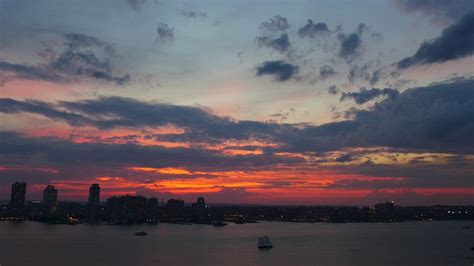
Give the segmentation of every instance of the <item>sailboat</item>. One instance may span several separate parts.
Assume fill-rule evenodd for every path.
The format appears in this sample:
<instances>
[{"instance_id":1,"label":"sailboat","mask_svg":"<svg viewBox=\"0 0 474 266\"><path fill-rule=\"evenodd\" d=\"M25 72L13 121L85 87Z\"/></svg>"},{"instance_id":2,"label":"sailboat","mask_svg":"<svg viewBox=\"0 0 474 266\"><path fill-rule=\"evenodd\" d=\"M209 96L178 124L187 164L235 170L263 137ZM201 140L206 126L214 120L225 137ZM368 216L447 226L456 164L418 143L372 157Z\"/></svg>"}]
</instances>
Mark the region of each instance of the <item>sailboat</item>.
<instances>
[{"instance_id":1,"label":"sailboat","mask_svg":"<svg viewBox=\"0 0 474 266\"><path fill-rule=\"evenodd\" d=\"M264 235L262 236L260 236L258 240L258 248L261 249L266 249L273 248L273 246L268 236Z\"/></svg>"}]
</instances>

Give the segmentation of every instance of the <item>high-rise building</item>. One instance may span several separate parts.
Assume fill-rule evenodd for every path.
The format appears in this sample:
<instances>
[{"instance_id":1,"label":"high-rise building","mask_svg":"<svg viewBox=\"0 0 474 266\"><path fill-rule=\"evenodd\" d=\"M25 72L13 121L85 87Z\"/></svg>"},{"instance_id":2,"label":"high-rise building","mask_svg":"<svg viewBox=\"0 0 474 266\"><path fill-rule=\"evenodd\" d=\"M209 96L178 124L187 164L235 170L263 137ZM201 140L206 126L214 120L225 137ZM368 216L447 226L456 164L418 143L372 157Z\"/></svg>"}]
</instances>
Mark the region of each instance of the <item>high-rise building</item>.
<instances>
[{"instance_id":1,"label":"high-rise building","mask_svg":"<svg viewBox=\"0 0 474 266\"><path fill-rule=\"evenodd\" d=\"M146 219L148 223L154 223L158 222L159 218L159 201L157 198L153 197L147 199L146 206L145 215L146 213Z\"/></svg>"},{"instance_id":2,"label":"high-rise building","mask_svg":"<svg viewBox=\"0 0 474 266\"><path fill-rule=\"evenodd\" d=\"M165 207L165 212L168 220L182 220L184 217L185 205L183 200L179 199L169 199L166 204Z\"/></svg>"},{"instance_id":3,"label":"high-rise building","mask_svg":"<svg viewBox=\"0 0 474 266\"><path fill-rule=\"evenodd\" d=\"M208 205L206 203L204 198L202 197L198 197L196 203L193 203L194 217L195 222L200 223L206 223L210 222L210 213Z\"/></svg>"},{"instance_id":4,"label":"high-rise building","mask_svg":"<svg viewBox=\"0 0 474 266\"><path fill-rule=\"evenodd\" d=\"M106 213L109 220L110 221L120 224L127 224L145 222L145 211L147 200L144 196L138 196L126 195L124 196L114 196L107 199L106 208Z\"/></svg>"},{"instance_id":5,"label":"high-rise building","mask_svg":"<svg viewBox=\"0 0 474 266\"><path fill-rule=\"evenodd\" d=\"M205 202L205 199L202 197L198 197L196 203L196 207L200 209L207 208L207 206Z\"/></svg>"},{"instance_id":6,"label":"high-rise building","mask_svg":"<svg viewBox=\"0 0 474 266\"><path fill-rule=\"evenodd\" d=\"M94 223L99 221L100 211L100 188L99 184L92 184L89 189L88 206L88 221Z\"/></svg>"},{"instance_id":7,"label":"high-rise building","mask_svg":"<svg viewBox=\"0 0 474 266\"><path fill-rule=\"evenodd\" d=\"M43 191L43 200L44 208L46 216L51 216L55 214L56 214L58 205L58 191L54 186L48 185Z\"/></svg>"},{"instance_id":8,"label":"high-rise building","mask_svg":"<svg viewBox=\"0 0 474 266\"><path fill-rule=\"evenodd\" d=\"M17 217L22 216L23 216L24 212L24 208L26 193L26 183L24 182L15 182L12 186L11 192L10 209L12 215Z\"/></svg>"}]
</instances>

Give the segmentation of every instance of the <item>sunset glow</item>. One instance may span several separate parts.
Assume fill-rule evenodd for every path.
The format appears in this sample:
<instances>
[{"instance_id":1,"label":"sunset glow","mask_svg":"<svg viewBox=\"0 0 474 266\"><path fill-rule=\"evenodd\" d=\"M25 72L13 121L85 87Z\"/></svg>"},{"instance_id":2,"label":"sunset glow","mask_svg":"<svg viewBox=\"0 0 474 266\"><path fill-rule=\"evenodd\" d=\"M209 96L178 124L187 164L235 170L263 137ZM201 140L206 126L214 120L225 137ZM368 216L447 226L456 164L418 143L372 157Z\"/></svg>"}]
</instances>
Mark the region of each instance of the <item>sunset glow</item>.
<instances>
[{"instance_id":1,"label":"sunset glow","mask_svg":"<svg viewBox=\"0 0 474 266\"><path fill-rule=\"evenodd\" d=\"M236 1L231 3L164 1L127 1L98 6L89 1L79 4L42 1L1 1L0 84L0 197L7 199L12 182L24 180L28 185L28 199L40 199L43 187L51 183L58 189L61 200L86 200L90 184L98 183L106 195L140 194L152 197L192 199L202 195L211 202L359 205L396 200L403 204L474 204L474 56L474 10L452 16L450 12L397 0L354 3L350 1L295 2L287 1L275 3ZM102 10L108 10L100 16L91 16Z\"/></svg>"}]
</instances>

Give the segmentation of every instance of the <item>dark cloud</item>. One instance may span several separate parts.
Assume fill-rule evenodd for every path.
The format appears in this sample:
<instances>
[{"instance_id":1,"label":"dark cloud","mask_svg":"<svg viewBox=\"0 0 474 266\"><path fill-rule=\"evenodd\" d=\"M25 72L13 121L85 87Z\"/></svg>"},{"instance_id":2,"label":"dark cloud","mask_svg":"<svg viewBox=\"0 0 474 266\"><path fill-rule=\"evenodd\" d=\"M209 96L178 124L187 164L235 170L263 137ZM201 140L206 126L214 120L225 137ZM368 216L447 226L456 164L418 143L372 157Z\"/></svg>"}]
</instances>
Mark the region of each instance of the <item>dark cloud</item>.
<instances>
[{"instance_id":1,"label":"dark cloud","mask_svg":"<svg viewBox=\"0 0 474 266\"><path fill-rule=\"evenodd\" d=\"M109 81L109 82L113 82L117 85L123 86L124 85L128 84L130 81L130 77L128 74L124 76L120 77L116 76L112 76L111 74L105 72L99 71L94 71L90 73L90 76L95 79Z\"/></svg>"},{"instance_id":2,"label":"dark cloud","mask_svg":"<svg viewBox=\"0 0 474 266\"><path fill-rule=\"evenodd\" d=\"M275 61L266 61L257 67L257 76L268 75L274 76L276 81L283 82L295 77L296 74L298 73L299 67L295 65L293 65L281 60L277 60Z\"/></svg>"},{"instance_id":3,"label":"dark cloud","mask_svg":"<svg viewBox=\"0 0 474 266\"><path fill-rule=\"evenodd\" d=\"M65 78L55 73L48 70L47 68L39 66L40 67L17 64L13 64L6 62L0 61L0 78L9 79L21 79L36 80L40 80L56 82L64 82Z\"/></svg>"},{"instance_id":4,"label":"dark cloud","mask_svg":"<svg viewBox=\"0 0 474 266\"><path fill-rule=\"evenodd\" d=\"M69 49L73 50L77 50L81 48L98 47L104 48L105 51L111 56L117 56L117 53L115 49L114 45L111 44L101 40L95 37L86 35L84 34L73 33L63 34L64 39L65 37L65 43L64 43Z\"/></svg>"},{"instance_id":5,"label":"dark cloud","mask_svg":"<svg viewBox=\"0 0 474 266\"><path fill-rule=\"evenodd\" d=\"M119 76L112 75L113 67L107 58L113 57L117 56L114 46L95 37L82 34L72 33L62 35L65 48L62 52L58 54L54 51L53 46L48 46L47 55L44 56L49 61L45 64L40 64L35 66L7 63L9 62L0 62L0 78L7 79L21 79L40 80L56 82L68 82L75 81L79 79L91 79L112 82L118 85L122 85L127 84L130 80L129 75ZM103 50L107 56L104 60L99 59L94 50L98 48Z\"/></svg>"},{"instance_id":6,"label":"dark cloud","mask_svg":"<svg viewBox=\"0 0 474 266\"><path fill-rule=\"evenodd\" d=\"M362 23L360 23L357 27L355 32L348 34L340 32L338 35L338 38L340 42L339 53L338 51L338 56L350 63L355 59L361 56L365 51L365 46L364 48L362 37L363 33L369 30L368 26Z\"/></svg>"},{"instance_id":7,"label":"dark cloud","mask_svg":"<svg viewBox=\"0 0 474 266\"><path fill-rule=\"evenodd\" d=\"M257 37L257 42L259 46L264 47L270 47L282 53L286 52L290 49L291 45L288 35L286 33L282 33L278 38L273 39L269 36L265 36Z\"/></svg>"},{"instance_id":8,"label":"dark cloud","mask_svg":"<svg viewBox=\"0 0 474 266\"><path fill-rule=\"evenodd\" d=\"M452 81L418 88L408 89L394 98L388 98L376 104L368 110L359 110L355 112L352 120L327 124L315 127L307 127L302 130L297 137L292 137L290 147L297 151L309 150L318 151L339 149L343 147L365 147L378 146L448 152L470 153L474 152L474 106L474 79L458 79Z\"/></svg>"},{"instance_id":9,"label":"dark cloud","mask_svg":"<svg viewBox=\"0 0 474 266\"><path fill-rule=\"evenodd\" d=\"M398 78L401 72L397 68L391 67L376 67L381 63L377 60L374 61L370 61L364 64L360 65L355 64L350 67L348 75L348 79L349 83L354 84L360 82L367 83L373 86L381 80L392 79Z\"/></svg>"},{"instance_id":10,"label":"dark cloud","mask_svg":"<svg viewBox=\"0 0 474 266\"><path fill-rule=\"evenodd\" d=\"M290 27L286 18L279 15L276 15L268 21L261 23L260 28L262 32L262 35L256 37L256 41L259 47L266 47L274 49L279 52L288 55L293 52L291 48L291 44L290 39L288 35L285 31Z\"/></svg>"},{"instance_id":11,"label":"dark cloud","mask_svg":"<svg viewBox=\"0 0 474 266\"><path fill-rule=\"evenodd\" d=\"M388 97L367 110L354 110L351 120L325 124L317 126L269 123L254 121L237 121L231 118L218 116L196 107L182 106L153 102L145 102L127 98L109 97L71 102L59 102L54 104L36 101L20 101L9 99L0 99L0 112L11 114L25 112L38 114L76 126L86 125L102 129L118 128L122 127L133 128L174 125L185 130L184 134L165 134L151 137L166 141L200 143L220 143L230 140L261 140L281 144L275 148L264 148L264 154L275 152L322 152L354 147L372 147L377 146L422 151L441 152L474 153L474 79L458 79L443 83L409 89L395 97L396 91L373 90L361 91L357 95L347 96L361 103L373 98L375 95ZM1 146L3 151L8 146ZM8 143L7 139L0 138Z\"/></svg>"},{"instance_id":12,"label":"dark cloud","mask_svg":"<svg viewBox=\"0 0 474 266\"><path fill-rule=\"evenodd\" d=\"M370 69L371 65L368 63L361 65L353 65L350 69L348 75L348 80L350 83L354 83L357 81L370 81L371 79Z\"/></svg>"},{"instance_id":13,"label":"dark cloud","mask_svg":"<svg viewBox=\"0 0 474 266\"><path fill-rule=\"evenodd\" d=\"M102 62L97 59L93 53L76 53L68 54L64 53L48 66L32 66L16 64L12 64L7 62L0 62L0 77L5 81L16 79L41 80L55 82L70 82L77 78L91 78L97 80L102 80L110 82L113 82L118 85L124 85L129 83L130 79L129 75L121 76L123 77L111 75L111 70L106 62ZM87 64L91 62L91 66Z\"/></svg>"},{"instance_id":14,"label":"dark cloud","mask_svg":"<svg viewBox=\"0 0 474 266\"><path fill-rule=\"evenodd\" d=\"M188 18L194 19L201 18L207 18L208 16L209 15L205 12L197 12L189 10L180 10L180 14L185 17Z\"/></svg>"},{"instance_id":15,"label":"dark cloud","mask_svg":"<svg viewBox=\"0 0 474 266\"><path fill-rule=\"evenodd\" d=\"M89 124L93 122L79 114L70 113L61 111L56 108L52 104L38 101L26 100L28 101L19 101L7 98L0 98L0 113L12 114L24 112L39 114L52 119L57 120L63 121L73 126L79 126Z\"/></svg>"},{"instance_id":16,"label":"dark cloud","mask_svg":"<svg viewBox=\"0 0 474 266\"><path fill-rule=\"evenodd\" d=\"M332 85L328 87L328 93L330 93L332 95L336 95L338 94L338 90L336 85Z\"/></svg>"},{"instance_id":17,"label":"dark cloud","mask_svg":"<svg viewBox=\"0 0 474 266\"><path fill-rule=\"evenodd\" d=\"M125 0L125 2L129 7L138 12L139 11L141 11L142 6L147 3L147 0Z\"/></svg>"},{"instance_id":18,"label":"dark cloud","mask_svg":"<svg viewBox=\"0 0 474 266\"><path fill-rule=\"evenodd\" d=\"M63 52L54 60L50 64L51 69L57 72L71 77L78 76L88 77L99 80L114 82L118 85L123 85L129 82L129 76L118 77L112 75L112 66L107 60L103 61L97 58L96 54L91 51L82 51L69 49Z\"/></svg>"},{"instance_id":19,"label":"dark cloud","mask_svg":"<svg viewBox=\"0 0 474 266\"><path fill-rule=\"evenodd\" d=\"M295 113L296 110L294 108L290 108L289 110L285 112L281 111L277 113L270 114L270 117L279 119L282 122L288 119L289 116Z\"/></svg>"},{"instance_id":20,"label":"dark cloud","mask_svg":"<svg viewBox=\"0 0 474 266\"><path fill-rule=\"evenodd\" d=\"M326 23L316 23L315 25L311 19L307 21L307 22L303 27L299 28L298 33L298 35L302 38L308 37L309 38L316 38L321 36L325 36L331 33Z\"/></svg>"},{"instance_id":21,"label":"dark cloud","mask_svg":"<svg viewBox=\"0 0 474 266\"><path fill-rule=\"evenodd\" d=\"M356 29L356 32L359 36L363 34L363 33L368 31L369 29L369 28L366 24L362 23L360 23Z\"/></svg>"},{"instance_id":22,"label":"dark cloud","mask_svg":"<svg viewBox=\"0 0 474 266\"><path fill-rule=\"evenodd\" d=\"M239 140L258 139L264 139L269 140L274 138L277 132L284 132L294 130L291 126L272 123L265 123L253 121L235 121L229 118L216 116L203 109L195 107L173 105L161 103L140 101L128 98L114 97L105 97L97 99L69 102L63 101L56 104L36 101L18 101L11 99L0 99L0 112L11 114L25 112L39 114L49 118L67 123L73 126L91 126L101 129L107 129L123 127L130 128L137 128L173 125L186 129L184 134L172 134L156 136L161 140L180 142L183 141L213 143L217 143L231 139Z\"/></svg>"},{"instance_id":23,"label":"dark cloud","mask_svg":"<svg viewBox=\"0 0 474 266\"><path fill-rule=\"evenodd\" d=\"M325 79L329 78L335 75L336 73L336 72L332 66L328 65L324 65L320 67L319 74L320 79L324 80Z\"/></svg>"},{"instance_id":24,"label":"dark cloud","mask_svg":"<svg viewBox=\"0 0 474 266\"><path fill-rule=\"evenodd\" d=\"M353 161L352 160L352 155L350 154L345 154L343 155L342 155L336 158L335 161L338 162L342 163L347 162Z\"/></svg>"},{"instance_id":25,"label":"dark cloud","mask_svg":"<svg viewBox=\"0 0 474 266\"><path fill-rule=\"evenodd\" d=\"M0 163L10 158L11 163L15 157L18 162L34 161L38 164L72 166L79 164L83 165L108 166L118 166L122 167L131 166L170 167L185 167L189 169L220 169L240 167L259 167L282 163L293 163L302 162L301 159L290 158L266 154L262 155L237 156L225 155L218 151L207 150L195 148L167 148L160 146L143 146L132 144L77 143L71 141L54 138L33 138L12 132L0 132Z\"/></svg>"},{"instance_id":26,"label":"dark cloud","mask_svg":"<svg viewBox=\"0 0 474 266\"><path fill-rule=\"evenodd\" d=\"M115 97L103 97L98 99L77 101L75 102L60 102L60 107L65 108L69 111L81 114L85 117L89 117L94 118L93 125L102 128L127 127L160 126L171 124L188 128L203 128L207 124L223 124L229 122L226 118L220 118L198 107L180 106L162 103L144 102L129 98ZM107 119L107 115L115 118L113 119Z\"/></svg>"},{"instance_id":27,"label":"dark cloud","mask_svg":"<svg viewBox=\"0 0 474 266\"><path fill-rule=\"evenodd\" d=\"M339 37L340 42L341 42L339 51L338 55L342 58L348 62L350 62L364 53L364 49L362 44L362 40L359 34L357 33L353 33L349 34L340 34Z\"/></svg>"},{"instance_id":28,"label":"dark cloud","mask_svg":"<svg viewBox=\"0 0 474 266\"><path fill-rule=\"evenodd\" d=\"M446 22L450 22L458 20L461 15L467 12L474 10L474 1L470 0L454 0L450 1L442 0L392 0L397 7L403 12L407 13L411 13L418 12L422 14L431 18L431 20L437 24L445 24Z\"/></svg>"},{"instance_id":29,"label":"dark cloud","mask_svg":"<svg viewBox=\"0 0 474 266\"><path fill-rule=\"evenodd\" d=\"M168 24L164 23L160 23L157 28L157 33L159 38L161 42L172 41L174 38L174 28L171 28Z\"/></svg>"},{"instance_id":30,"label":"dark cloud","mask_svg":"<svg viewBox=\"0 0 474 266\"><path fill-rule=\"evenodd\" d=\"M375 71L372 74L372 76L369 82L370 82L371 85L374 85L375 84L380 80L383 73L383 69L379 69Z\"/></svg>"},{"instance_id":31,"label":"dark cloud","mask_svg":"<svg viewBox=\"0 0 474 266\"><path fill-rule=\"evenodd\" d=\"M474 54L474 11L472 11L463 16L458 23L452 25L443 30L440 36L432 40L423 42L413 56L405 58L398 63L398 68L407 68L416 65L420 65L438 63L442 63L448 61L470 56Z\"/></svg>"},{"instance_id":32,"label":"dark cloud","mask_svg":"<svg viewBox=\"0 0 474 266\"><path fill-rule=\"evenodd\" d=\"M290 25L288 22L287 18L283 17L279 15L276 15L268 21L264 22L261 23L260 27L264 32L269 33L273 33L287 31L285 30L289 29Z\"/></svg>"},{"instance_id":33,"label":"dark cloud","mask_svg":"<svg viewBox=\"0 0 474 266\"><path fill-rule=\"evenodd\" d=\"M349 174L359 174L365 176L369 176L382 177L378 180L372 180L370 181L353 179L354 184L346 183L347 187L355 188L356 187L363 187L370 188L372 183L372 188L391 188L417 188L426 187L435 188L458 187L473 187L474 181L471 177L474 166L471 161L467 160L463 163L456 162L459 160L464 160L465 156L441 157L444 155L423 155L422 153L414 154L410 154L415 158L421 158L426 157L424 162L403 164L367 163L352 165L338 165L331 168ZM393 159L391 156L386 157L387 160L397 161L397 155L411 151L393 149L389 149L388 152L393 155ZM431 162L438 159L444 160L442 164L438 162ZM372 156L365 151L363 156ZM353 154L353 158L357 160L357 155ZM335 185L341 185L341 183L335 183ZM377 181L374 183L370 182Z\"/></svg>"},{"instance_id":34,"label":"dark cloud","mask_svg":"<svg viewBox=\"0 0 474 266\"><path fill-rule=\"evenodd\" d=\"M370 101L374 99L382 96L390 98L395 98L399 93L397 90L388 88L381 89L377 88L368 89L364 88L360 88L359 92L350 92L342 93L340 100L342 101L352 99L358 104L363 104Z\"/></svg>"}]
</instances>

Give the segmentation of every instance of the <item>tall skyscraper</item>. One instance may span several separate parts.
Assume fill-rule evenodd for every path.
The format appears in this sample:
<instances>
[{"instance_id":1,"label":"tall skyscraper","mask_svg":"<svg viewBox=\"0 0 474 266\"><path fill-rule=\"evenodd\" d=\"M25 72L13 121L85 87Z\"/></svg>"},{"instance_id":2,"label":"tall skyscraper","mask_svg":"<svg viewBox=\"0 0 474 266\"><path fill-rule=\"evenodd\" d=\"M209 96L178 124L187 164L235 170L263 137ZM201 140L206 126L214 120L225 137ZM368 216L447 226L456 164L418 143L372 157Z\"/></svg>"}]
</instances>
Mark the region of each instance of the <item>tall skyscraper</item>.
<instances>
[{"instance_id":1,"label":"tall skyscraper","mask_svg":"<svg viewBox=\"0 0 474 266\"><path fill-rule=\"evenodd\" d=\"M167 217L168 220L182 220L184 216L185 206L184 201L180 199L169 199L166 204L165 207L165 213Z\"/></svg>"},{"instance_id":2,"label":"tall skyscraper","mask_svg":"<svg viewBox=\"0 0 474 266\"><path fill-rule=\"evenodd\" d=\"M194 214L194 220L199 223L206 223L210 222L210 214L208 206L206 203L204 198L202 197L198 197L196 203L193 204Z\"/></svg>"},{"instance_id":3,"label":"tall skyscraper","mask_svg":"<svg viewBox=\"0 0 474 266\"><path fill-rule=\"evenodd\" d=\"M24 182L15 182L12 186L11 192L10 209L12 215L17 217L22 216L23 216L24 212L24 208L26 193L26 183Z\"/></svg>"},{"instance_id":4,"label":"tall skyscraper","mask_svg":"<svg viewBox=\"0 0 474 266\"><path fill-rule=\"evenodd\" d=\"M58 202L58 191L54 186L48 185L43 191L43 201L45 213L47 216L51 216L55 214L56 214Z\"/></svg>"},{"instance_id":5,"label":"tall skyscraper","mask_svg":"<svg viewBox=\"0 0 474 266\"><path fill-rule=\"evenodd\" d=\"M159 201L157 198L153 197L147 199L145 213L147 221L147 222L151 223L155 223L158 222L159 218Z\"/></svg>"},{"instance_id":6,"label":"tall skyscraper","mask_svg":"<svg viewBox=\"0 0 474 266\"><path fill-rule=\"evenodd\" d=\"M100 188L99 184L92 184L89 189L88 206L88 221L94 223L99 221L100 211Z\"/></svg>"}]
</instances>

